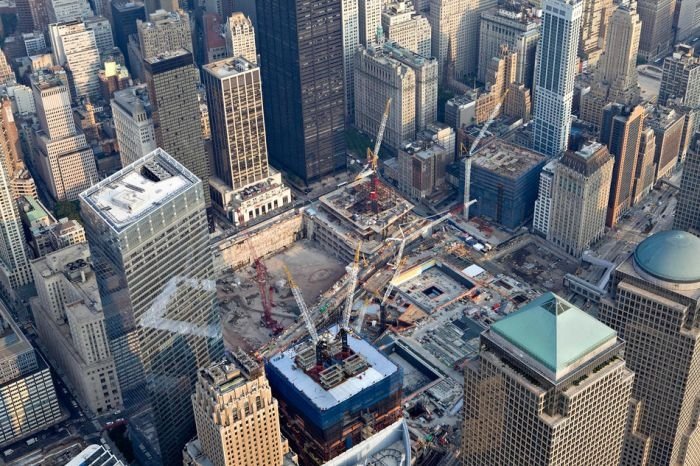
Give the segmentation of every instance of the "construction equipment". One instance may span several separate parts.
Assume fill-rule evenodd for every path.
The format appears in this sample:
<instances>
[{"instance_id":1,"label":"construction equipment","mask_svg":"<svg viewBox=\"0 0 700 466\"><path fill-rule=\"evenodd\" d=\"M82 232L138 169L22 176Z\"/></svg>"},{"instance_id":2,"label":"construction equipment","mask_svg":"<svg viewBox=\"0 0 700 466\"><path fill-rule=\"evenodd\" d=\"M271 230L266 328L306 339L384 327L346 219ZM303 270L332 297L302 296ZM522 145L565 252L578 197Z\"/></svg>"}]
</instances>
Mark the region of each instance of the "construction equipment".
<instances>
[{"instance_id":1,"label":"construction equipment","mask_svg":"<svg viewBox=\"0 0 700 466\"><path fill-rule=\"evenodd\" d=\"M489 116L488 120L484 124L482 128L467 152L466 147L460 142L460 154L465 157L463 158L464 168L464 184L463 188L464 192L463 203L463 212L466 220L469 220L469 206L474 203L470 201L470 189L471 167L471 158L481 140L484 138L489 127L495 119L510 89L507 89L501 97Z\"/></svg>"},{"instance_id":2,"label":"construction equipment","mask_svg":"<svg viewBox=\"0 0 700 466\"><path fill-rule=\"evenodd\" d=\"M346 300L342 315L342 319L340 329L342 344L344 352L348 348L347 341L347 332L351 330L350 325L350 320L352 308L354 300L354 295L357 284L360 266L359 262L360 258L360 249L363 242L359 241L357 246L353 262L349 274L348 287Z\"/></svg>"},{"instance_id":3,"label":"construction equipment","mask_svg":"<svg viewBox=\"0 0 700 466\"><path fill-rule=\"evenodd\" d=\"M314 346L318 343L319 337L315 325L312 320L310 312L305 302L301 291L295 282L288 268L284 266L290 288L301 313Z\"/></svg>"},{"instance_id":4,"label":"construction equipment","mask_svg":"<svg viewBox=\"0 0 700 466\"><path fill-rule=\"evenodd\" d=\"M263 311L263 315L262 320L264 325L271 330L276 336L283 331L283 327L272 317L272 288L268 285L267 278L268 274L267 269L261 257L258 256L252 241L249 237L246 240L249 246L256 273L256 280L260 294Z\"/></svg>"},{"instance_id":5,"label":"construction equipment","mask_svg":"<svg viewBox=\"0 0 700 466\"><path fill-rule=\"evenodd\" d=\"M362 305L359 310L357 320L355 323L355 332L359 334L361 331L365 315L367 309L371 303L371 298L365 298Z\"/></svg>"},{"instance_id":6,"label":"construction equipment","mask_svg":"<svg viewBox=\"0 0 700 466\"><path fill-rule=\"evenodd\" d=\"M376 172L378 164L378 154L388 120L390 110L391 98L388 98L385 105L385 109L381 120L373 150L367 147L367 162L362 171L356 176L355 180L360 180Z\"/></svg>"}]
</instances>

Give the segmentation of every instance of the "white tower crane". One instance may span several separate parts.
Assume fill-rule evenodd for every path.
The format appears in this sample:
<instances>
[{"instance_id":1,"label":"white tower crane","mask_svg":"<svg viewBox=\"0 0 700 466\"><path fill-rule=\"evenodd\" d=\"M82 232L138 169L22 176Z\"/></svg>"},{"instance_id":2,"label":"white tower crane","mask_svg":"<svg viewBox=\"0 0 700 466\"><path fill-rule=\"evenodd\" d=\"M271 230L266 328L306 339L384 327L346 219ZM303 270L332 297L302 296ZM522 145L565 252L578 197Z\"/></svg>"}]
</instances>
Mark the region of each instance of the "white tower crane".
<instances>
[{"instance_id":1,"label":"white tower crane","mask_svg":"<svg viewBox=\"0 0 700 466\"><path fill-rule=\"evenodd\" d=\"M340 330L343 347L343 349L347 349L347 332L351 330L350 323L351 312L353 304L355 291L357 284L360 265L359 261L360 257L360 249L363 242L359 241L357 246L353 262L350 269L347 295L342 315Z\"/></svg>"},{"instance_id":2,"label":"white tower crane","mask_svg":"<svg viewBox=\"0 0 700 466\"><path fill-rule=\"evenodd\" d=\"M296 302L299 308L314 346L318 343L319 337L311 316L310 312L305 302L301 291L293 278L289 269L285 266L284 268L286 273L289 285Z\"/></svg>"},{"instance_id":3,"label":"white tower crane","mask_svg":"<svg viewBox=\"0 0 700 466\"><path fill-rule=\"evenodd\" d=\"M367 163L361 172L354 178L357 180L364 178L376 172L378 163L378 154L384 135L390 111L391 98L388 98L385 105L385 109L379 127L373 150L367 149Z\"/></svg>"}]
</instances>

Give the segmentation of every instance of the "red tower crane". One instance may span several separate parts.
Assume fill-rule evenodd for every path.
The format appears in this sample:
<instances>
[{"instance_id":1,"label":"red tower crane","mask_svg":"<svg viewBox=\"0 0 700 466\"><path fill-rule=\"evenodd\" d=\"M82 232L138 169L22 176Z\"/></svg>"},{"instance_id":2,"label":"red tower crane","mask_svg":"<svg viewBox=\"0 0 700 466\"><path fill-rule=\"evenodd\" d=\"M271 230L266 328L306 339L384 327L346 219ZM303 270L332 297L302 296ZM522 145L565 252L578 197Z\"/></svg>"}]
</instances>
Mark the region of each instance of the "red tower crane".
<instances>
[{"instance_id":1,"label":"red tower crane","mask_svg":"<svg viewBox=\"0 0 700 466\"><path fill-rule=\"evenodd\" d=\"M263 310L263 316L262 320L264 325L268 328L272 330L273 334L277 335L283 331L282 326L273 318L272 313L273 300L272 299L272 290L267 281L267 269L261 257L258 256L251 238L247 238L247 240L256 272L256 280L260 294Z\"/></svg>"}]
</instances>

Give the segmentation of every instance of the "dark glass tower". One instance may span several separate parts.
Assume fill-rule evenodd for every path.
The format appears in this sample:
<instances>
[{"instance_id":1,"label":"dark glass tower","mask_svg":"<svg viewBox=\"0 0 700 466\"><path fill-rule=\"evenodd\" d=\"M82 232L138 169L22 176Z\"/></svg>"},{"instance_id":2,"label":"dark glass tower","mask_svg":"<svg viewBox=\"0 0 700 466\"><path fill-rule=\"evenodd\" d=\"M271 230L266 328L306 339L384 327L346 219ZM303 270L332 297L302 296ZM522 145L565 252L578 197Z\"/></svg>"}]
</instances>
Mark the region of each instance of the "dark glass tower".
<instances>
[{"instance_id":1,"label":"dark glass tower","mask_svg":"<svg viewBox=\"0 0 700 466\"><path fill-rule=\"evenodd\" d=\"M297 176L306 182L312 182L345 167L344 112L344 86L341 0L267 0L256 2L258 25L256 31L261 64L265 115L269 157L274 165Z\"/></svg>"},{"instance_id":2,"label":"dark glass tower","mask_svg":"<svg viewBox=\"0 0 700 466\"><path fill-rule=\"evenodd\" d=\"M144 3L139 1L123 0L115 0L111 3L112 25L115 45L120 49L124 56L126 64L131 72L132 68L129 60L128 47L128 39L130 34L137 34L137 20L146 21L146 9Z\"/></svg>"}]
</instances>

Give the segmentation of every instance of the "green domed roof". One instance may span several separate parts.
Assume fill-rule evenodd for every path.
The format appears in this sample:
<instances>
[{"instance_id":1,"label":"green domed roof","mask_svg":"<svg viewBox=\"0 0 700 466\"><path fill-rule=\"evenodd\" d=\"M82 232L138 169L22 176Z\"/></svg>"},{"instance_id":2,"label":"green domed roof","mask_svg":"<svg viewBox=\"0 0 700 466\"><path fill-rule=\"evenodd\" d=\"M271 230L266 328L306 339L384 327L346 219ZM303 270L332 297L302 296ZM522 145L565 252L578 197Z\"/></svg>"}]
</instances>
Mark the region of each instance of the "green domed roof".
<instances>
[{"instance_id":1,"label":"green domed roof","mask_svg":"<svg viewBox=\"0 0 700 466\"><path fill-rule=\"evenodd\" d=\"M687 283L700 282L700 239L691 233L675 230L655 234L642 241L637 247L634 253L635 263L645 272L655 277L665 281L681 283Z\"/></svg>"}]
</instances>

